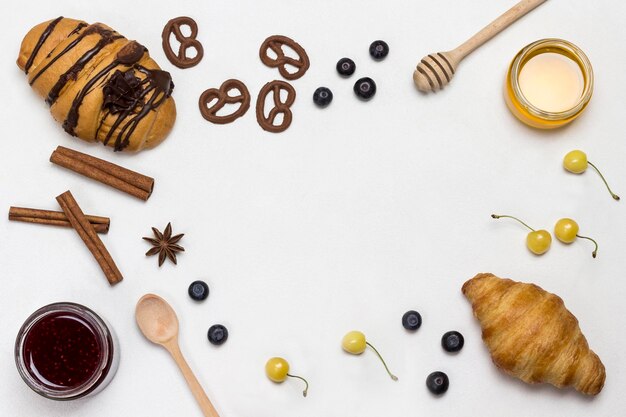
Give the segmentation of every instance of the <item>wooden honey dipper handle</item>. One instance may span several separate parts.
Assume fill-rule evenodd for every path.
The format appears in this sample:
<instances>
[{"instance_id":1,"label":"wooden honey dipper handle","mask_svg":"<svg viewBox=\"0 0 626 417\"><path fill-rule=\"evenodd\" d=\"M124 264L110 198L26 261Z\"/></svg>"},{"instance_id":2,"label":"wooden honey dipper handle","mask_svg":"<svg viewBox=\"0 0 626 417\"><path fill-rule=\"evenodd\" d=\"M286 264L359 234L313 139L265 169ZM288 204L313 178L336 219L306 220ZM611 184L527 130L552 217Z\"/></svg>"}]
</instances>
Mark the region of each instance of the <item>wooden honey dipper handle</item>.
<instances>
[{"instance_id":1,"label":"wooden honey dipper handle","mask_svg":"<svg viewBox=\"0 0 626 417\"><path fill-rule=\"evenodd\" d=\"M454 50L446 52L442 52L428 55L421 60L416 69L413 76L415 84L420 91L427 92L439 90L449 83L455 72L461 60L519 19L548 0L522 0Z\"/></svg>"},{"instance_id":2,"label":"wooden honey dipper handle","mask_svg":"<svg viewBox=\"0 0 626 417\"><path fill-rule=\"evenodd\" d=\"M519 19L543 3L548 0L522 0L484 28L458 47L452 52L458 56L459 61L491 39Z\"/></svg>"}]
</instances>

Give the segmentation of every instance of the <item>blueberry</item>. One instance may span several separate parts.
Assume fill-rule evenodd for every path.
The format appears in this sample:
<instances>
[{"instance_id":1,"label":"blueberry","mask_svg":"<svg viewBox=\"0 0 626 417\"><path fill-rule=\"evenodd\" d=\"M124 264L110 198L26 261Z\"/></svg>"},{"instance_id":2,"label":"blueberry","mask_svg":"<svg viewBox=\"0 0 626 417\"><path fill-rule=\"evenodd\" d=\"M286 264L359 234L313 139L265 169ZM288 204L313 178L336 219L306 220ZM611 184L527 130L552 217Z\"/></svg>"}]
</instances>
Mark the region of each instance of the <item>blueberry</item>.
<instances>
[{"instance_id":1,"label":"blueberry","mask_svg":"<svg viewBox=\"0 0 626 417\"><path fill-rule=\"evenodd\" d=\"M402 318L402 324L404 328L411 331L415 331L419 329L422 323L422 317L417 311L411 310L405 313Z\"/></svg>"},{"instance_id":2,"label":"blueberry","mask_svg":"<svg viewBox=\"0 0 626 417\"><path fill-rule=\"evenodd\" d=\"M345 77L349 77L350 76L355 72L356 68L354 61L349 58L343 58L338 61L336 66L337 72L341 75Z\"/></svg>"},{"instance_id":3,"label":"blueberry","mask_svg":"<svg viewBox=\"0 0 626 417\"><path fill-rule=\"evenodd\" d=\"M191 298L196 301L201 301L206 299L209 295L209 287L204 281L198 280L191 283L188 289L188 293Z\"/></svg>"},{"instance_id":4,"label":"blueberry","mask_svg":"<svg viewBox=\"0 0 626 417\"><path fill-rule=\"evenodd\" d=\"M373 59L378 60L382 60L388 55L389 51L389 47L387 43L381 40L377 40L372 42L369 48L369 52Z\"/></svg>"},{"instance_id":5,"label":"blueberry","mask_svg":"<svg viewBox=\"0 0 626 417\"><path fill-rule=\"evenodd\" d=\"M367 77L363 77L356 81L354 87L354 91L356 95L360 98L364 100L369 100L375 95L376 91L376 83L371 78Z\"/></svg>"},{"instance_id":6,"label":"blueberry","mask_svg":"<svg viewBox=\"0 0 626 417\"><path fill-rule=\"evenodd\" d=\"M325 87L320 87L315 90L313 96L313 100L316 105L320 107L325 107L331 103L333 98L333 94L331 90Z\"/></svg>"},{"instance_id":7,"label":"blueberry","mask_svg":"<svg viewBox=\"0 0 626 417\"><path fill-rule=\"evenodd\" d=\"M463 348L464 344L464 338L462 334L456 331L450 331L445 333L442 337L441 342L443 349L448 352L458 352Z\"/></svg>"},{"instance_id":8,"label":"blueberry","mask_svg":"<svg viewBox=\"0 0 626 417\"><path fill-rule=\"evenodd\" d=\"M220 324L217 324L210 327L207 335L209 340L211 344L216 345L220 345L224 343L228 338L228 331L226 327Z\"/></svg>"},{"instance_id":9,"label":"blueberry","mask_svg":"<svg viewBox=\"0 0 626 417\"><path fill-rule=\"evenodd\" d=\"M439 395L444 394L447 390L449 386L449 381L448 377L445 373L438 371L432 373L427 377L426 381L426 385L429 391L435 395Z\"/></svg>"}]
</instances>

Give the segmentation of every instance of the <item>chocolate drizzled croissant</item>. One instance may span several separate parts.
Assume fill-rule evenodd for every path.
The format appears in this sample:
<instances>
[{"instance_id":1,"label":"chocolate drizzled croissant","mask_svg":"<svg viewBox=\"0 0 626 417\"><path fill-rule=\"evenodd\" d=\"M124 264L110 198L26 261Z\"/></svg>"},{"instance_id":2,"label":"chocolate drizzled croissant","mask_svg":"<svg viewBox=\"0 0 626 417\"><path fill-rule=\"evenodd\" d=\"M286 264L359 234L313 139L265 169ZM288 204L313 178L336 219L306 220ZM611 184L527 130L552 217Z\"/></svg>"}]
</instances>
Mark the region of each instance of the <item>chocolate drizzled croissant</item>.
<instances>
[{"instance_id":1,"label":"chocolate drizzled croissant","mask_svg":"<svg viewBox=\"0 0 626 417\"><path fill-rule=\"evenodd\" d=\"M130 41L104 24L98 23L92 24L72 19L60 17L40 24L30 30L22 42L17 64L28 76L29 84L49 105L53 116L69 134L88 141L98 141L119 151L135 151L156 146L163 141L172 128L176 115L175 103L171 95L174 86L169 73L162 71L150 57L146 48L135 41Z\"/></svg>"},{"instance_id":2,"label":"chocolate drizzled croissant","mask_svg":"<svg viewBox=\"0 0 626 417\"><path fill-rule=\"evenodd\" d=\"M491 274L479 274L462 285L462 292L472 304L473 311L483 330L482 337L490 352L495 365L507 373L529 383L549 383L559 388L570 386L585 394L596 395L601 391L605 380L605 368L597 355L589 349L587 342L578 325L578 321L565 307L561 298L542 289L538 286L499 278Z\"/></svg>"}]
</instances>

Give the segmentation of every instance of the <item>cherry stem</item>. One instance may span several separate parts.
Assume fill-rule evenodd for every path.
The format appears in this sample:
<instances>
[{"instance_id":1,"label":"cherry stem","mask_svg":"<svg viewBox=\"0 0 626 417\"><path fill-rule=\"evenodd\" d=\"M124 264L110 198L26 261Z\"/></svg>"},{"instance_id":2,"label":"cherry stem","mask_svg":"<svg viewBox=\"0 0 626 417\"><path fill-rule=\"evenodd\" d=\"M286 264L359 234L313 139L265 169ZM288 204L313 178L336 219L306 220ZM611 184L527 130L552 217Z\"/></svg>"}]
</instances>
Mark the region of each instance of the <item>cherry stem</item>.
<instances>
[{"instance_id":1,"label":"cherry stem","mask_svg":"<svg viewBox=\"0 0 626 417\"><path fill-rule=\"evenodd\" d=\"M614 199L618 201L620 200L620 197L613 192L609 186L606 180L602 174L599 170L594 164L589 161L586 162L598 173L605 185L612 197Z\"/></svg>"},{"instance_id":2,"label":"cherry stem","mask_svg":"<svg viewBox=\"0 0 626 417\"><path fill-rule=\"evenodd\" d=\"M515 220L522 224L529 229L534 232L536 230L532 228L524 222L517 218L509 215L500 215L492 214L491 217L495 219L506 218L510 218Z\"/></svg>"},{"instance_id":3,"label":"cherry stem","mask_svg":"<svg viewBox=\"0 0 626 417\"><path fill-rule=\"evenodd\" d=\"M307 381L307 380L302 377L295 375L287 374L288 377L296 378L302 380L305 384L305 388L303 392L303 396L306 397L308 392L309 385Z\"/></svg>"},{"instance_id":4,"label":"cherry stem","mask_svg":"<svg viewBox=\"0 0 626 417\"><path fill-rule=\"evenodd\" d=\"M397 381L398 379L396 376L391 373L386 363L376 348L368 342L366 342L367 345L371 348L372 348L379 358L383 364L387 372L391 378L392 380Z\"/></svg>"},{"instance_id":5,"label":"cherry stem","mask_svg":"<svg viewBox=\"0 0 626 417\"><path fill-rule=\"evenodd\" d=\"M598 249L598 245L596 241L593 239L589 237L583 236L577 234L576 236L579 238L586 239L591 241L594 243L595 247L594 251L592 253L592 257L595 258L596 258Z\"/></svg>"}]
</instances>

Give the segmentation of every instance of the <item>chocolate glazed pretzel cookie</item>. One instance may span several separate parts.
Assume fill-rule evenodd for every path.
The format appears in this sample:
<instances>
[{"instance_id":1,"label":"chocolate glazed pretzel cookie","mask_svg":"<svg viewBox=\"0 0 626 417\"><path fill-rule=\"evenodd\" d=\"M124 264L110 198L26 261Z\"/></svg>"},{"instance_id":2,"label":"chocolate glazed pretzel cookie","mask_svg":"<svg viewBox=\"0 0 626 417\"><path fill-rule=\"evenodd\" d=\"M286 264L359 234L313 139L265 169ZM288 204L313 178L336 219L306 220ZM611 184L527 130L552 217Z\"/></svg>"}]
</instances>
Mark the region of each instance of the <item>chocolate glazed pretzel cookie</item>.
<instances>
[{"instance_id":1,"label":"chocolate glazed pretzel cookie","mask_svg":"<svg viewBox=\"0 0 626 417\"><path fill-rule=\"evenodd\" d=\"M308 69L310 64L309 58L305 50L295 41L287 37L279 35L275 35L267 38L261 46L259 53L261 61L266 65L270 67L277 67L281 75L288 80L294 80L298 79L304 75ZM294 50L299 57L296 59L286 56L283 50L284 45ZM295 67L297 71L293 73L289 72L286 67L287 65ZM276 55L276 58L268 57L268 49L273 51Z\"/></svg>"},{"instance_id":2,"label":"chocolate glazed pretzel cookie","mask_svg":"<svg viewBox=\"0 0 626 417\"><path fill-rule=\"evenodd\" d=\"M256 106L256 113L258 124L265 130L274 133L279 133L284 131L290 126L292 119L292 113L290 109L294 102L296 97L296 91L289 83L279 80L275 80L265 84L259 93ZM267 97L271 92L273 95L274 106L269 112L267 118L265 115L265 102ZM284 115L281 123L277 125L274 124L276 117L280 114ZM287 96L284 102L281 101L280 93L283 90L287 92Z\"/></svg>"},{"instance_id":3,"label":"chocolate glazed pretzel cookie","mask_svg":"<svg viewBox=\"0 0 626 417\"><path fill-rule=\"evenodd\" d=\"M202 116L208 121L217 124L226 124L232 122L246 113L250 105L250 94L244 83L235 79L230 79L223 82L219 89L211 88L203 92L199 99L199 105ZM236 104L240 103L239 108L232 113L224 116L216 115L226 104ZM236 96L228 95L231 90L236 90L240 93ZM208 105L215 100L214 104L210 106Z\"/></svg>"},{"instance_id":4,"label":"chocolate glazed pretzel cookie","mask_svg":"<svg viewBox=\"0 0 626 417\"><path fill-rule=\"evenodd\" d=\"M203 45L196 39L198 32L198 27L196 22L190 17L182 16L169 20L162 31L162 45L165 55L172 64L182 69L193 67L199 63L203 57ZM173 33L180 44L177 54L174 52L170 43L170 37ZM188 36L182 35L181 26L188 26L192 33ZM187 50L190 48L195 49L197 53L194 58L187 57Z\"/></svg>"}]
</instances>

